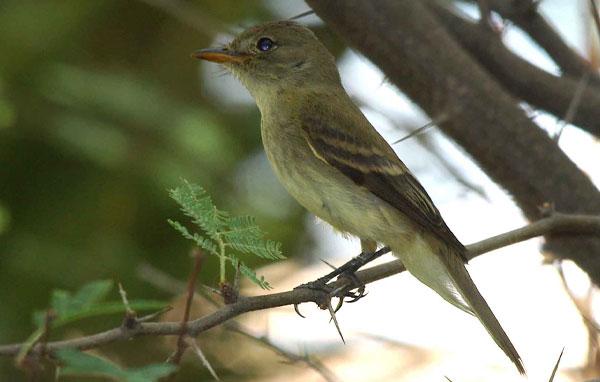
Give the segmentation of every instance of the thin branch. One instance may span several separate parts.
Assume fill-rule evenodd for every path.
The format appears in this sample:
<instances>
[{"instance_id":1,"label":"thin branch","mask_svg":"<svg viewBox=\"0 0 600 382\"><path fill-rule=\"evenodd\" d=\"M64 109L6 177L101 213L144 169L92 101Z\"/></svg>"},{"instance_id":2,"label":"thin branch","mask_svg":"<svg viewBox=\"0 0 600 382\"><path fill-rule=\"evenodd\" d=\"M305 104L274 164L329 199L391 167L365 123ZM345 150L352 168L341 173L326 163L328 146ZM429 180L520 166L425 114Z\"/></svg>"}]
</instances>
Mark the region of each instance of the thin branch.
<instances>
[{"instance_id":1,"label":"thin branch","mask_svg":"<svg viewBox=\"0 0 600 382\"><path fill-rule=\"evenodd\" d=\"M509 50L498 35L483 28L463 14L457 11L451 11L446 7L439 5L437 1L428 1L428 6L459 44L466 50L498 81L512 94L533 106L548 112L559 118L565 118L565 112L573 106L573 100L578 99L577 112L570 116L569 122L580 127L595 136L600 137L600 126L597 122L600 118L600 92L599 87L587 86L591 83L593 76L586 71L577 77L569 76L558 77L549 73L530 63ZM586 86L580 86L584 77ZM581 92L581 96L576 95Z\"/></svg>"},{"instance_id":2,"label":"thin branch","mask_svg":"<svg viewBox=\"0 0 600 382\"><path fill-rule=\"evenodd\" d=\"M541 47L542 47L561 69L565 73L573 77L580 78L586 72L591 73L591 83L595 86L600 86L600 76L594 72L591 64L568 45L556 30L538 11L537 6L537 2L532 0L509 1L503 0L488 0L491 8L503 17L510 20L526 33Z\"/></svg>"},{"instance_id":3,"label":"thin branch","mask_svg":"<svg viewBox=\"0 0 600 382\"><path fill-rule=\"evenodd\" d=\"M187 294L184 314L181 323L181 330L177 342L177 349L172 358L171 356L170 362L176 365L179 364L184 353L188 346L188 342L186 341L187 329L187 324L189 320L190 312L195 290L195 286L196 280L200 271L202 259L202 253L199 249L195 249L193 254L194 258L194 265L191 273L190 274L187 286Z\"/></svg>"},{"instance_id":4,"label":"thin branch","mask_svg":"<svg viewBox=\"0 0 600 382\"><path fill-rule=\"evenodd\" d=\"M302 362L319 374L328 382L335 382L339 381L336 375L317 358L313 357L308 354L302 356L289 351L271 342L266 335L257 335L249 328L234 320L230 320L223 323L224 328L257 342L285 358L291 363ZM177 279L148 264L141 264L138 268L137 272L139 277L143 280L154 286L175 295L184 292L186 287L184 283ZM213 297L213 290L203 289L195 297L203 297L216 308L222 306Z\"/></svg>"},{"instance_id":5,"label":"thin branch","mask_svg":"<svg viewBox=\"0 0 600 382\"><path fill-rule=\"evenodd\" d=\"M195 320L189 321L185 326L180 322L142 323L130 328L123 326L88 336L67 340L48 342L44 347L47 352L51 352L65 348L73 348L84 350L98 347L106 344L142 336L180 335L183 330L190 336L195 336L209 329L222 324L245 313L278 307L309 302L321 303L329 294L323 291L301 288L285 292L249 297L241 296L236 303L224 306L212 313ZM600 216L590 215L569 215L556 213L526 226L467 246L469 259L473 258L487 252L542 235L555 234L565 235L572 234L580 236L587 234L600 236ZM391 262L376 266L357 272L356 276L364 285L401 272L405 270L401 261L396 260ZM16 355L24 344L0 345L0 355ZM331 288L338 288L347 282L343 279L331 283ZM31 353L38 353L43 349L39 344L31 349Z\"/></svg>"}]
</instances>

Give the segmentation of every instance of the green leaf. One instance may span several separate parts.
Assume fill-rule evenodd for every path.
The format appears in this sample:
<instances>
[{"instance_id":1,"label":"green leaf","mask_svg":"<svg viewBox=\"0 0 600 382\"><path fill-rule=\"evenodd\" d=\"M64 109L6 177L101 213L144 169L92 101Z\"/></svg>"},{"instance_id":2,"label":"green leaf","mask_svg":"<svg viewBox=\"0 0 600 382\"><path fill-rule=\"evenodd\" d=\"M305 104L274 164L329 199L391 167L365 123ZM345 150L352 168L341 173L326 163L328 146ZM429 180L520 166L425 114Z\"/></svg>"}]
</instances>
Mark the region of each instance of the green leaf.
<instances>
[{"instance_id":1,"label":"green leaf","mask_svg":"<svg viewBox=\"0 0 600 382\"><path fill-rule=\"evenodd\" d=\"M169 224L186 238L193 241L197 246L220 258L220 281L225 282L225 266L230 261L236 268L239 263L240 272L256 284L265 289L269 289L270 285L261 277L257 276L253 270L242 263L235 253L230 253L229 249L242 254L273 260L283 259L280 243L265 239L265 234L256 223L255 217L249 216L230 217L227 213L216 208L207 192L200 187L184 180L183 186L171 190L170 195L181 207L184 214L192 219L193 223L202 230L202 234L193 233L180 223L172 220L168 220Z\"/></svg>"},{"instance_id":2,"label":"green leaf","mask_svg":"<svg viewBox=\"0 0 600 382\"><path fill-rule=\"evenodd\" d=\"M134 369L128 369L125 376L124 380L127 382L144 382L157 381L161 378L165 377L172 373L176 370L176 366L171 364L153 364L145 366L140 368Z\"/></svg>"},{"instance_id":3,"label":"green leaf","mask_svg":"<svg viewBox=\"0 0 600 382\"><path fill-rule=\"evenodd\" d=\"M249 254L253 254L259 257L276 260L285 258L281 252L281 247L280 243L268 240L264 240L264 233L257 225L253 216L241 216L229 219L229 231L223 233L229 245L233 248L243 253Z\"/></svg>"},{"instance_id":4,"label":"green leaf","mask_svg":"<svg viewBox=\"0 0 600 382\"><path fill-rule=\"evenodd\" d=\"M120 380L123 375L123 373L120 367L109 360L72 349L61 349L56 352L57 357L65 364L61 369L61 375L78 375L101 376L111 377Z\"/></svg>"},{"instance_id":5,"label":"green leaf","mask_svg":"<svg viewBox=\"0 0 600 382\"><path fill-rule=\"evenodd\" d=\"M56 352L58 357L64 364L61 370L61 375L74 376L98 376L107 377L117 381L134 382L148 382L157 381L161 378L170 374L176 370L176 366L169 364L153 364L138 368L124 369L111 361L105 358L70 349L63 349Z\"/></svg>"},{"instance_id":6,"label":"green leaf","mask_svg":"<svg viewBox=\"0 0 600 382\"><path fill-rule=\"evenodd\" d=\"M67 291L58 289L52 291L50 301L50 307L58 319L71 315L90 308L93 305L104 298L109 293L113 286L112 280L97 280L84 285L73 295ZM41 326L44 322L45 312L35 312L33 321L37 326Z\"/></svg>"},{"instance_id":7,"label":"green leaf","mask_svg":"<svg viewBox=\"0 0 600 382\"><path fill-rule=\"evenodd\" d=\"M234 266L235 268L239 267L240 272L246 277L263 289L268 290L273 288L264 278L264 276L258 276L255 271L251 268L247 266L242 262L237 259L233 259Z\"/></svg>"},{"instance_id":8,"label":"green leaf","mask_svg":"<svg viewBox=\"0 0 600 382\"><path fill-rule=\"evenodd\" d=\"M75 306L87 307L105 298L112 289L113 287L113 280L97 280L89 283L80 288L74 296L73 301Z\"/></svg>"},{"instance_id":9,"label":"green leaf","mask_svg":"<svg viewBox=\"0 0 600 382\"><path fill-rule=\"evenodd\" d=\"M125 313L125 308L122 301L101 302L113 288L113 282L110 280L97 280L86 284L73 294L67 291L61 290L54 290L51 294L50 308L54 314L54 318L51 327L56 328L74 321L92 317L121 313ZM169 304L162 301L137 299L139 300L130 300L130 305L133 310L145 311L160 310ZM46 311L36 311L33 315L33 321L35 325L39 327L43 326L46 314Z\"/></svg>"},{"instance_id":10,"label":"green leaf","mask_svg":"<svg viewBox=\"0 0 600 382\"><path fill-rule=\"evenodd\" d=\"M182 234L182 236L186 238L195 242L197 246L198 246L219 257L219 253L217 247L214 242L209 239L204 238L196 233L192 234L179 222L168 219L168 223L175 229Z\"/></svg>"},{"instance_id":11,"label":"green leaf","mask_svg":"<svg viewBox=\"0 0 600 382\"><path fill-rule=\"evenodd\" d=\"M170 191L171 196L181 207L184 214L192 218L193 222L202 228L210 237L215 238L222 229L225 228L228 216L226 212L218 210L205 190L199 186L184 181L184 185Z\"/></svg>"},{"instance_id":12,"label":"green leaf","mask_svg":"<svg viewBox=\"0 0 600 382\"><path fill-rule=\"evenodd\" d=\"M76 321L89 318L108 315L125 313L126 309L121 300L117 301L109 302L101 302L88 307L84 307L78 311L71 311L65 314L56 317L52 322L51 328L57 328ZM159 311L168 305L167 302L155 300L130 300L130 307L136 311ZM45 318L45 311L38 311L34 313L34 323L38 326L42 326Z\"/></svg>"}]
</instances>

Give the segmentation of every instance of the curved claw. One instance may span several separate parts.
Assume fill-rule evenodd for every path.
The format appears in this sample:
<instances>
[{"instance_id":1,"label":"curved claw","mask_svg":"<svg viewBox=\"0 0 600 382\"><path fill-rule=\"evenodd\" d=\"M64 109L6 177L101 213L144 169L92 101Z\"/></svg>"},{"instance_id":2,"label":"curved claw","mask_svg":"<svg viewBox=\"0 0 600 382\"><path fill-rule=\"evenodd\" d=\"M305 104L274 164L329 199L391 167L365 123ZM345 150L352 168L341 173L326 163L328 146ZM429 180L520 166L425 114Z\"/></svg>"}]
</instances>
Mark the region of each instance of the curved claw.
<instances>
[{"instance_id":1,"label":"curved claw","mask_svg":"<svg viewBox=\"0 0 600 382\"><path fill-rule=\"evenodd\" d=\"M294 309L295 311L300 317L305 318L306 318L305 316L300 313L299 308L299 304L295 303L297 304L294 304Z\"/></svg>"},{"instance_id":2,"label":"curved claw","mask_svg":"<svg viewBox=\"0 0 600 382\"><path fill-rule=\"evenodd\" d=\"M353 303L360 300L361 299L367 295L369 293L365 293L365 288L363 287L365 286L361 287L357 293L354 293L351 299L346 302L351 303Z\"/></svg>"}]
</instances>

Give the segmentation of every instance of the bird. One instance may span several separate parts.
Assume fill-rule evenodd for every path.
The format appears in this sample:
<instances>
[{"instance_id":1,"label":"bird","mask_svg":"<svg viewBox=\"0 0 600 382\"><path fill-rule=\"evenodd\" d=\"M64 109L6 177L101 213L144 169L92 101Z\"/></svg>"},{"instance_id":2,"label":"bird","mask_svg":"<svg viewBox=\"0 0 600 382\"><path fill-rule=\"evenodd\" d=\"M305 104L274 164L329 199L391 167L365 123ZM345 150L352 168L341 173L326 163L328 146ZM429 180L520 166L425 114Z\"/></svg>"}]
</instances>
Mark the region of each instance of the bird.
<instances>
[{"instance_id":1,"label":"bird","mask_svg":"<svg viewBox=\"0 0 600 382\"><path fill-rule=\"evenodd\" d=\"M278 179L293 198L309 211L341 232L359 237L363 253L374 252L378 244L388 245L410 273L450 303L477 318L521 374L526 374L521 358L489 306L478 290L465 267L467 250L451 231L424 188L354 103L343 87L334 57L311 30L294 21L285 20L264 23L245 30L227 44L219 48L202 49L192 54L196 58L221 64L245 86L255 101L261 114L261 137L266 155Z\"/></svg>"}]
</instances>

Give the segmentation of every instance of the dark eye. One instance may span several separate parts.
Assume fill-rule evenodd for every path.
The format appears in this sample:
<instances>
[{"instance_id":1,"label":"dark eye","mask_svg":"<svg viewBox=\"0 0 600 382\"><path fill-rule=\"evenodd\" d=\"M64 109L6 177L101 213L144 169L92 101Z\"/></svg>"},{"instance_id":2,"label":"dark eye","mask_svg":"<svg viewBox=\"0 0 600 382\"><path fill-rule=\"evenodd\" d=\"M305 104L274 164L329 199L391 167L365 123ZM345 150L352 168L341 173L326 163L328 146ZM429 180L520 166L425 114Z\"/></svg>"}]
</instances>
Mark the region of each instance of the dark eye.
<instances>
[{"instance_id":1,"label":"dark eye","mask_svg":"<svg viewBox=\"0 0 600 382\"><path fill-rule=\"evenodd\" d=\"M259 39L257 43L257 47L259 50L264 52L272 50L276 45L275 44L271 39L264 37Z\"/></svg>"}]
</instances>

